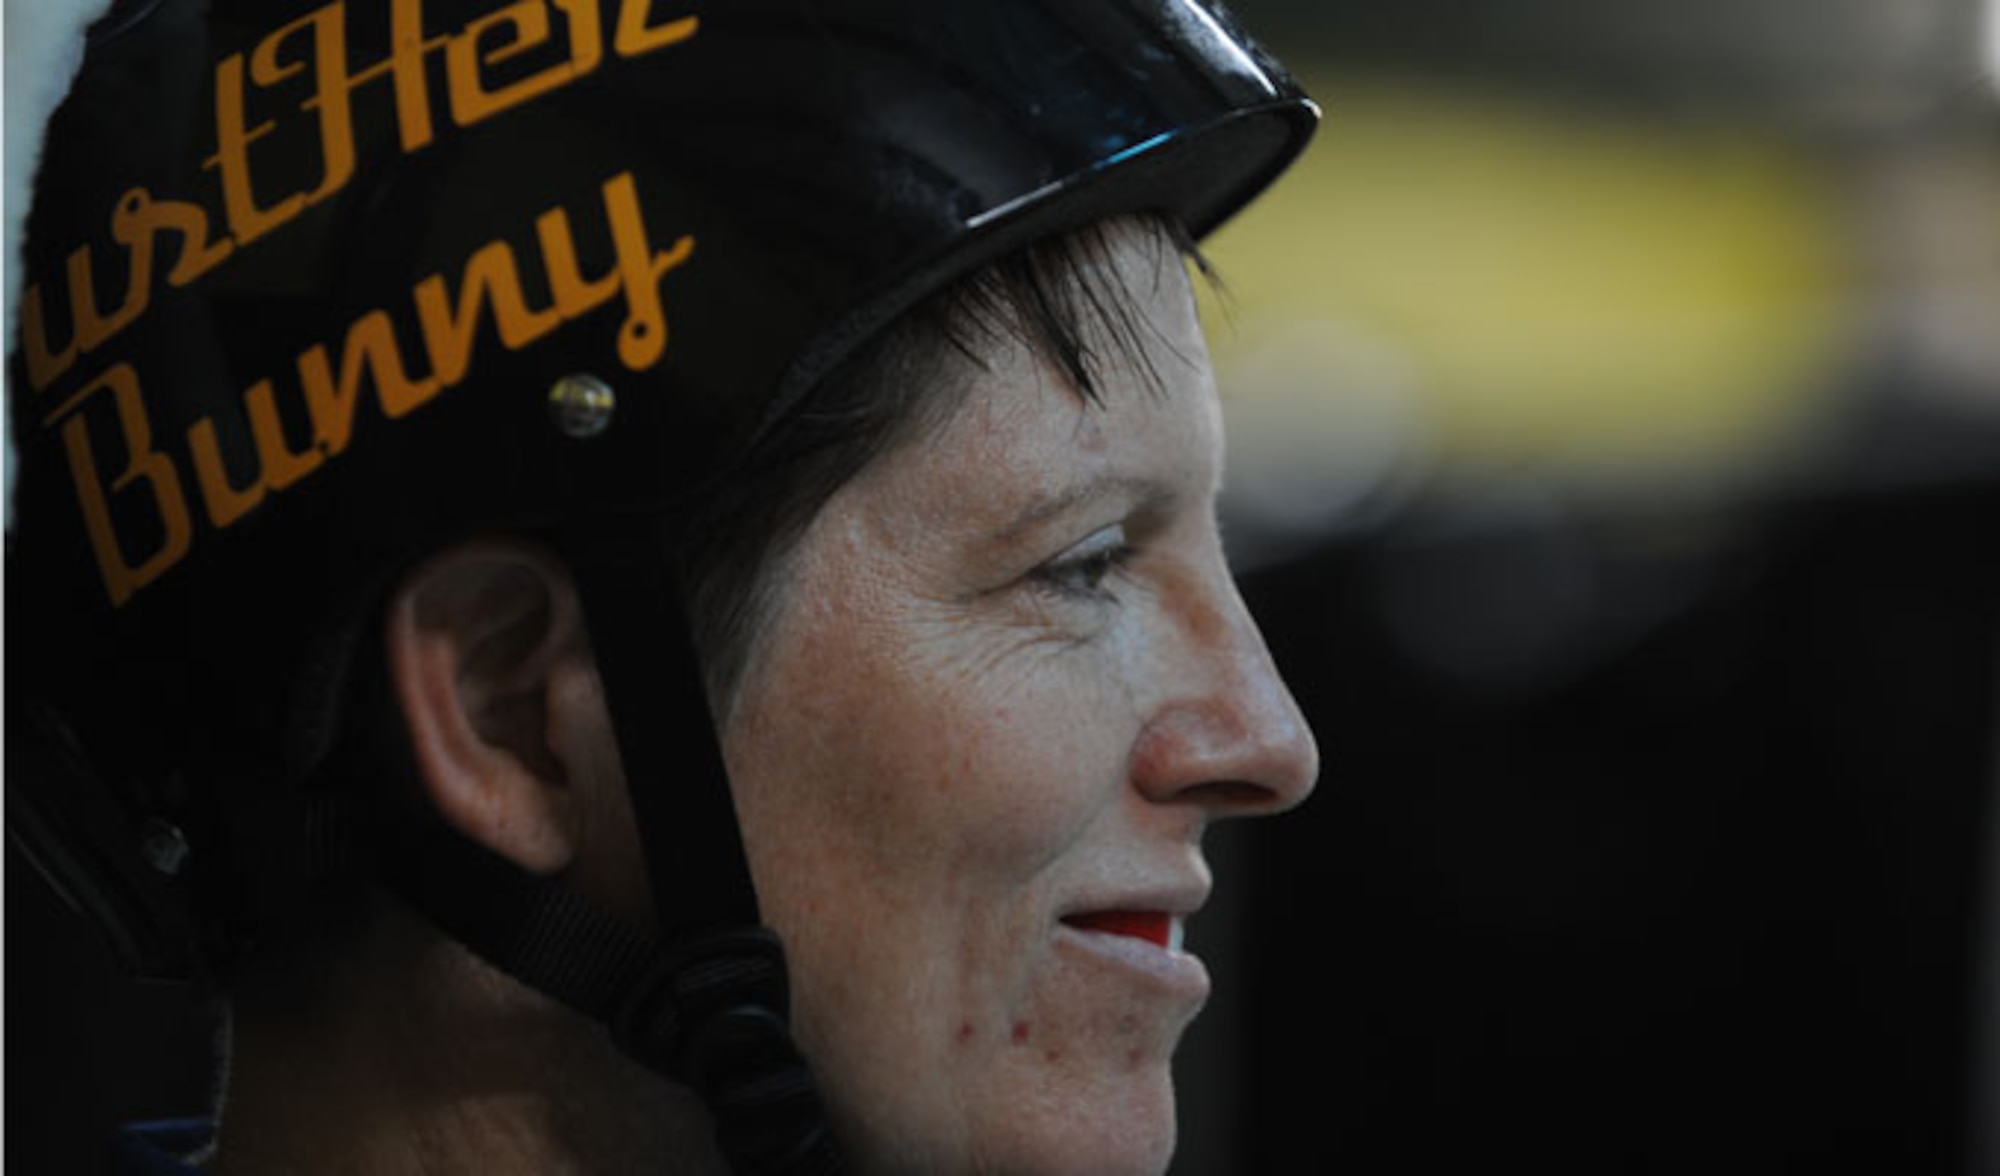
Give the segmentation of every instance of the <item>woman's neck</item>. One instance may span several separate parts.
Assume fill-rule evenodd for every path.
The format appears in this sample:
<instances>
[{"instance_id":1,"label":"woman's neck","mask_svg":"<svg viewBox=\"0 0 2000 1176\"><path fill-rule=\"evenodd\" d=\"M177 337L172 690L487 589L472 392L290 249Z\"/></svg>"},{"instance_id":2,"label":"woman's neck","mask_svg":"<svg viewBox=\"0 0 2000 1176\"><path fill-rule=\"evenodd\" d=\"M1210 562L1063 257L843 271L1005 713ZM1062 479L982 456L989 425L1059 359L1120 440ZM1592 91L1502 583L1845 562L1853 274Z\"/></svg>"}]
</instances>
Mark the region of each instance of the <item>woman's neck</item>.
<instances>
[{"instance_id":1,"label":"woman's neck","mask_svg":"<svg viewBox=\"0 0 2000 1176\"><path fill-rule=\"evenodd\" d=\"M212 1171L220 1176L292 1176L360 1172L389 1176L506 1175L517 1173L681 1173L708 1176L726 1171L714 1154L708 1115L689 1091L644 1070L618 1052L602 1029L499 974L392 903L381 901L336 949L276 961L247 979L234 1003L231 1059Z\"/></svg>"}]
</instances>

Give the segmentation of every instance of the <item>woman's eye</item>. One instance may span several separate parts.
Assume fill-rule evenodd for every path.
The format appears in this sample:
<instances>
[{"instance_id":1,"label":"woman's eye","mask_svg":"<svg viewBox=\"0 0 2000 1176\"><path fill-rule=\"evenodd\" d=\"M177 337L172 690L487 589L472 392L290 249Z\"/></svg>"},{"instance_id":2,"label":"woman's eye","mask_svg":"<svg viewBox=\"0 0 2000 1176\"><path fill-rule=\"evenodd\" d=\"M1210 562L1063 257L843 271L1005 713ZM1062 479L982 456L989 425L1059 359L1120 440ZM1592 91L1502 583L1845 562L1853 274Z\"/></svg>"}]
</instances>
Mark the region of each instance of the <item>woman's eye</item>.
<instances>
[{"instance_id":1,"label":"woman's eye","mask_svg":"<svg viewBox=\"0 0 2000 1176\"><path fill-rule=\"evenodd\" d=\"M1126 566L1133 553L1122 525L1114 525L1099 531L1032 572L1031 579L1036 585L1067 598L1088 599L1107 599L1112 595L1107 583L1113 574Z\"/></svg>"}]
</instances>

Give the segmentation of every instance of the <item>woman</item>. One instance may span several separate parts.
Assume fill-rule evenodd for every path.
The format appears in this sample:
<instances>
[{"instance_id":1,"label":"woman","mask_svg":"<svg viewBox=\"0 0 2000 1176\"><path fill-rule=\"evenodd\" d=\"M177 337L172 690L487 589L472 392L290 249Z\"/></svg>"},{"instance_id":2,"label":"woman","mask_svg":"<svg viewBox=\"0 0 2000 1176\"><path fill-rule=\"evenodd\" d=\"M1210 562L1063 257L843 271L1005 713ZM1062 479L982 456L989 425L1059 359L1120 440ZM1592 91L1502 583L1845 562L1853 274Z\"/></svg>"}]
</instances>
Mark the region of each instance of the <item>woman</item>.
<instances>
[{"instance_id":1,"label":"woman","mask_svg":"<svg viewBox=\"0 0 2000 1176\"><path fill-rule=\"evenodd\" d=\"M234 1008L233 1062L208 1165L213 1171L817 1171L924 1172L1159 1172L1173 1149L1169 1055L1208 987L1179 936L1208 889L1199 837L1213 819L1282 811L1312 787L1314 749L1227 577L1214 520L1222 432L1177 237L1206 230L1254 193L1303 144L1311 109L1218 11L1192 4L737 4L671 15L639 3L402 3L384 9L164 6L100 36L71 106L51 128L17 370L32 392L9 601L37 616L32 722L84 750L74 776L35 771L19 820L34 844L103 846L95 861L49 849L36 857L145 964L173 963L182 898ZM197 96L198 135L145 127L125 96L134 85Z\"/></svg>"}]
</instances>

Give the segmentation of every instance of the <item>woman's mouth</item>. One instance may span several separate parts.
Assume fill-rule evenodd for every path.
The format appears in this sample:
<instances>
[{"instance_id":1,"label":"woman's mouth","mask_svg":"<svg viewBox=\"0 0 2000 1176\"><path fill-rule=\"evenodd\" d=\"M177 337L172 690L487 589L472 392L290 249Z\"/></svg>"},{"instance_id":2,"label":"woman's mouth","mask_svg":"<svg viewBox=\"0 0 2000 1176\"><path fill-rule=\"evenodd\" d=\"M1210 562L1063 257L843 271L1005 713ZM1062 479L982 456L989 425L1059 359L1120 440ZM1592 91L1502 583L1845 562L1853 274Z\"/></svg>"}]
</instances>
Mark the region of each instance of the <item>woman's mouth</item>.
<instances>
[{"instance_id":1,"label":"woman's mouth","mask_svg":"<svg viewBox=\"0 0 2000 1176\"><path fill-rule=\"evenodd\" d=\"M1201 960L1183 950L1184 917L1165 910L1111 908L1078 912L1061 917L1058 944L1071 959L1134 980L1190 1011L1205 1002L1209 989L1209 976Z\"/></svg>"},{"instance_id":2,"label":"woman's mouth","mask_svg":"<svg viewBox=\"0 0 2000 1176\"><path fill-rule=\"evenodd\" d=\"M1170 952L1178 952L1181 948L1183 921L1163 911L1112 910L1081 913L1065 917L1062 922L1081 931L1139 939Z\"/></svg>"}]
</instances>

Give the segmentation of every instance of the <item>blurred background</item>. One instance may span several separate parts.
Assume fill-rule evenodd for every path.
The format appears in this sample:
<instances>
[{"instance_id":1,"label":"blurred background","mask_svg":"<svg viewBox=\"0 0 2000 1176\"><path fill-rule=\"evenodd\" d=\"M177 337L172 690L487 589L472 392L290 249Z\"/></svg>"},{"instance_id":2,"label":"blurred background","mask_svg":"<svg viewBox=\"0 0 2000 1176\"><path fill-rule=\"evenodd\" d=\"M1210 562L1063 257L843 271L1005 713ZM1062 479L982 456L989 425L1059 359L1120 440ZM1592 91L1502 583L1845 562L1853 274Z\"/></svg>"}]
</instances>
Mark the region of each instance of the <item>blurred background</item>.
<instances>
[{"instance_id":1,"label":"blurred background","mask_svg":"<svg viewBox=\"0 0 2000 1176\"><path fill-rule=\"evenodd\" d=\"M1300 72L1327 111L1322 134L1298 172L1210 247L1229 289L1209 310L1232 429L1227 529L1254 609L1319 735L1327 767L1312 804L1284 820L1216 835L1224 911L1196 929L1217 961L1218 997L1186 1056L1184 1173L1785 1173L1965 1176L2000 1172L2000 356L2000 16L1983 0L1402 0L1238 0L1236 11Z\"/></svg>"},{"instance_id":2,"label":"blurred background","mask_svg":"<svg viewBox=\"0 0 2000 1176\"><path fill-rule=\"evenodd\" d=\"M2000 282L2000 17L1984 0L1401 0L1237 0L1237 13L1299 71L1327 109L1323 133L1295 175L1209 247L1229 289L1208 307L1233 430L1227 526L1253 607L1320 736L1327 769L1313 803L1285 820L1217 832L1218 907L1193 930L1217 977L1217 1000L1188 1040L1180 1174L1469 1172L1987 1176L2000 1171ZM8 1158L83 1154L116 1121L203 1110L212 1060L210 1012L187 991L130 986L8 857L8 944L51 962L8 969Z\"/></svg>"}]
</instances>

